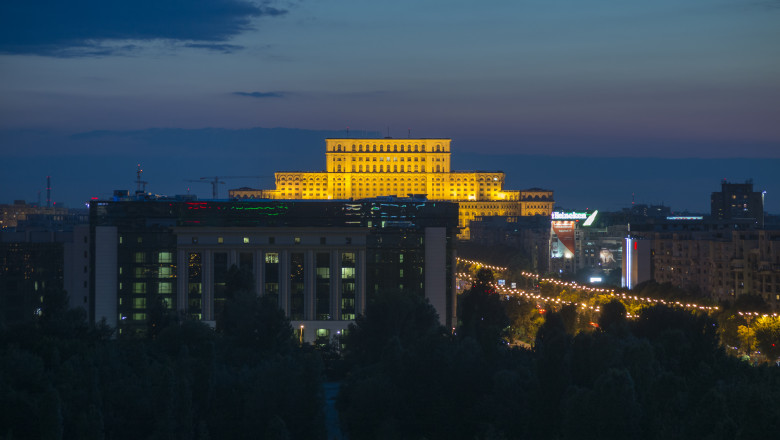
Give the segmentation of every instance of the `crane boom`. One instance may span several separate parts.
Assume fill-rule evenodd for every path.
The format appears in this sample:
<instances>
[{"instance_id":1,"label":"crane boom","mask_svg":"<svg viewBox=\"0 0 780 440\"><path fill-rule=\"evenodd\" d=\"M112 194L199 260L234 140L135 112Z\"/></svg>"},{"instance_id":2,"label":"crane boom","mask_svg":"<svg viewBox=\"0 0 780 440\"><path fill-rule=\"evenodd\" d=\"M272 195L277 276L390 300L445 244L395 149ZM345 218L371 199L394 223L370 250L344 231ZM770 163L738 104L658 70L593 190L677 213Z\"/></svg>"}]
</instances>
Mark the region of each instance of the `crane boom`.
<instances>
[{"instance_id":1,"label":"crane boom","mask_svg":"<svg viewBox=\"0 0 780 440\"><path fill-rule=\"evenodd\" d=\"M218 199L218 189L220 184L224 184L226 183L220 179L246 178L259 178L272 177L268 176L252 175L254 176L217 176L201 177L200 180L184 180L190 182L196 182L209 183L212 185L213 197L214 199Z\"/></svg>"}]
</instances>

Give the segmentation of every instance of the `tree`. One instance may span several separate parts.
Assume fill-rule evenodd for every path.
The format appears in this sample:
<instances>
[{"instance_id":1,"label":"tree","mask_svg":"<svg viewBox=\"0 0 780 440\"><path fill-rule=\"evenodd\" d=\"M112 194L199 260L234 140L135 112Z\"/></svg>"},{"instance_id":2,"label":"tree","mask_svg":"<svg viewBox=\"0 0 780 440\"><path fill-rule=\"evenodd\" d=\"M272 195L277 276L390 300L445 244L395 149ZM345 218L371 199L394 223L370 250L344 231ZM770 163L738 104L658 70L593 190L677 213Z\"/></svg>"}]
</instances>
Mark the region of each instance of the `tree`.
<instances>
[{"instance_id":1,"label":"tree","mask_svg":"<svg viewBox=\"0 0 780 440\"><path fill-rule=\"evenodd\" d=\"M740 342L740 346L744 349L746 353L751 353L756 350L757 342L754 329L748 326L740 325L737 330Z\"/></svg>"},{"instance_id":2,"label":"tree","mask_svg":"<svg viewBox=\"0 0 780 440\"><path fill-rule=\"evenodd\" d=\"M576 305L572 304L568 304L561 307L561 309L559 313L566 329L567 333L571 335L575 335L579 331L578 320L578 310Z\"/></svg>"},{"instance_id":3,"label":"tree","mask_svg":"<svg viewBox=\"0 0 780 440\"><path fill-rule=\"evenodd\" d=\"M770 306L761 295L751 294L744 294L737 296L731 309L754 312L767 312L771 310Z\"/></svg>"},{"instance_id":4,"label":"tree","mask_svg":"<svg viewBox=\"0 0 780 440\"><path fill-rule=\"evenodd\" d=\"M770 359L777 359L780 355L780 317L763 316L756 321L754 333L757 347Z\"/></svg>"},{"instance_id":5,"label":"tree","mask_svg":"<svg viewBox=\"0 0 780 440\"><path fill-rule=\"evenodd\" d=\"M253 292L243 291L237 291L226 301L222 315L223 321L221 328L228 340L239 348L248 349L256 354L281 353L287 353L292 349L293 337L293 330L287 318L276 302L266 297L256 297Z\"/></svg>"},{"instance_id":6,"label":"tree","mask_svg":"<svg viewBox=\"0 0 780 440\"><path fill-rule=\"evenodd\" d=\"M625 326L626 322L626 309L620 300L614 299L601 307L601 314L598 321L599 327L605 331L613 331Z\"/></svg>"},{"instance_id":7,"label":"tree","mask_svg":"<svg viewBox=\"0 0 780 440\"><path fill-rule=\"evenodd\" d=\"M459 300L458 308L459 322L458 335L463 338L472 336L486 350L491 351L500 345L510 323L500 298L491 285L493 278L492 272L487 269L481 269L478 273L475 281L470 289L462 294Z\"/></svg>"},{"instance_id":8,"label":"tree","mask_svg":"<svg viewBox=\"0 0 780 440\"><path fill-rule=\"evenodd\" d=\"M354 324L351 324L342 341L345 346L345 355L350 361L362 364L369 364L379 361L388 344L392 343L405 350L431 338L442 338L446 333L445 329L440 325L436 311L426 298L416 294L401 291L399 292L381 292L368 302L365 315L358 316Z\"/></svg>"},{"instance_id":9,"label":"tree","mask_svg":"<svg viewBox=\"0 0 780 440\"><path fill-rule=\"evenodd\" d=\"M571 381L570 368L570 354L571 338L567 333L561 317L556 313L548 312L544 324L539 328L534 346L536 373L539 383L539 392L534 401L538 403L533 407L534 416L539 422L536 426L539 431L537 437L542 437L543 431L556 424L560 417L560 402Z\"/></svg>"},{"instance_id":10,"label":"tree","mask_svg":"<svg viewBox=\"0 0 780 440\"><path fill-rule=\"evenodd\" d=\"M535 302L530 301L523 298L512 298L502 302L510 325L507 337L508 336L511 342L518 341L522 341L528 343L533 343L538 329L543 323L544 319L537 309Z\"/></svg>"},{"instance_id":11,"label":"tree","mask_svg":"<svg viewBox=\"0 0 780 440\"><path fill-rule=\"evenodd\" d=\"M154 339L166 328L177 321L177 313L169 308L168 305L169 305L163 297L158 296L153 298L147 311L148 315L147 324L147 338Z\"/></svg>"}]
</instances>

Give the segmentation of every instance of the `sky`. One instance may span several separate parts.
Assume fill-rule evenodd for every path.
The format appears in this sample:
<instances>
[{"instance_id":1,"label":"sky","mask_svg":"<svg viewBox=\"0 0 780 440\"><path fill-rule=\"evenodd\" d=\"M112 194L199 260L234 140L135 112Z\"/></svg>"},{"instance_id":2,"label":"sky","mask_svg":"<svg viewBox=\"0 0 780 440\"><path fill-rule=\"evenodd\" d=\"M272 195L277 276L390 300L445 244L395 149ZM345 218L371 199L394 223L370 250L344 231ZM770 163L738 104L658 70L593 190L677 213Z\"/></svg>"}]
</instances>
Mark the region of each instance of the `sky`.
<instances>
[{"instance_id":1,"label":"sky","mask_svg":"<svg viewBox=\"0 0 780 440\"><path fill-rule=\"evenodd\" d=\"M721 179L740 182L752 177L758 190L767 190L767 211L780 213L780 23L780 0L589 0L395 0L391 2L344 0L257 1L241 0L71 0L29 0L0 2L0 204L19 199L36 202L49 174L52 178L54 201L77 207L91 197L102 197L119 188L133 189L136 165L141 162L149 191L168 194L193 193L210 196L210 185L185 181L207 176L267 176L228 180L222 188L244 186L271 187L273 171L324 169L324 137L360 136L451 137L454 169L502 169L510 189L537 187L552 188L559 203L570 208L627 206L632 198L645 203L665 203L679 210L708 210L709 193L718 190Z\"/></svg>"}]
</instances>

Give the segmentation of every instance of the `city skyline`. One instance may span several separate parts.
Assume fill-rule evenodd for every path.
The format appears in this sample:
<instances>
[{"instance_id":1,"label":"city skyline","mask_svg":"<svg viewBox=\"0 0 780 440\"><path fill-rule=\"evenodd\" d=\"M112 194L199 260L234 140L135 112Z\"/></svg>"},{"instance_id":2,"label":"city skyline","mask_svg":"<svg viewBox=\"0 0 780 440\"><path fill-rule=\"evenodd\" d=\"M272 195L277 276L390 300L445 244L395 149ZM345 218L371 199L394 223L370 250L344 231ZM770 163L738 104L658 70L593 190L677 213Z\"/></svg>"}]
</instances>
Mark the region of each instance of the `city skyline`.
<instances>
[{"instance_id":1,"label":"city skyline","mask_svg":"<svg viewBox=\"0 0 780 440\"><path fill-rule=\"evenodd\" d=\"M704 210L722 178L738 182L753 177L757 189L767 189L767 212L780 211L772 196L780 193L780 185L772 170L780 167L780 59L777 55L780 30L775 26L780 9L778 1L736 1L582 2L395 2L381 6L352 1L316 2L254 2L235 0L204 2L101 2L87 0L66 6L51 2L0 6L0 152L0 202L34 201L48 174L53 177L54 198L72 206L115 189L132 189L135 165L141 162L151 191L169 194L186 193L184 180L217 175L267 175L277 170L321 170L323 138L353 135L407 137L453 138L453 167L503 170L513 188L545 187L556 191L556 201L571 208L629 206L632 192L640 203L665 203L676 209ZM208 196L210 186L193 184L192 192ZM606 162L631 169L600 169ZM590 164L591 169L577 169L577 162ZM270 182L249 182L266 188Z\"/></svg>"}]
</instances>

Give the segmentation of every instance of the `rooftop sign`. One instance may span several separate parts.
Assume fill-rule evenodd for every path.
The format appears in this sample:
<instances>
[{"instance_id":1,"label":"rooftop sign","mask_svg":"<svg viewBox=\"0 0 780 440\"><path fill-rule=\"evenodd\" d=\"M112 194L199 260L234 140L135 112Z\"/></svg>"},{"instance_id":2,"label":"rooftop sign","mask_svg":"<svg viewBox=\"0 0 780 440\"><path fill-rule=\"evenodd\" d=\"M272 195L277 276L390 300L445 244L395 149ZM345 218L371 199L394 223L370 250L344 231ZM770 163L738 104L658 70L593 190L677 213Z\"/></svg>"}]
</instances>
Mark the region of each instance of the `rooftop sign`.
<instances>
[{"instance_id":1,"label":"rooftop sign","mask_svg":"<svg viewBox=\"0 0 780 440\"><path fill-rule=\"evenodd\" d=\"M690 221L699 220L703 220L703 216L670 216L666 217L666 220L681 220Z\"/></svg>"},{"instance_id":2,"label":"rooftop sign","mask_svg":"<svg viewBox=\"0 0 780 440\"><path fill-rule=\"evenodd\" d=\"M552 212L551 217L554 220L583 220L588 217L587 213L583 212Z\"/></svg>"}]
</instances>

